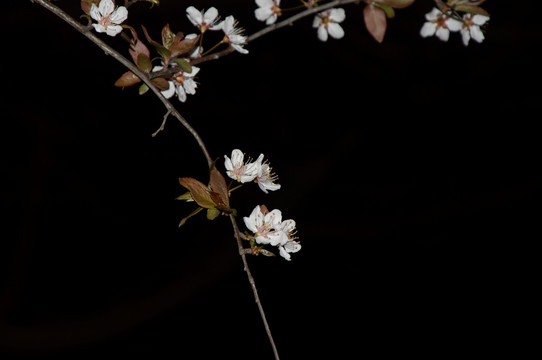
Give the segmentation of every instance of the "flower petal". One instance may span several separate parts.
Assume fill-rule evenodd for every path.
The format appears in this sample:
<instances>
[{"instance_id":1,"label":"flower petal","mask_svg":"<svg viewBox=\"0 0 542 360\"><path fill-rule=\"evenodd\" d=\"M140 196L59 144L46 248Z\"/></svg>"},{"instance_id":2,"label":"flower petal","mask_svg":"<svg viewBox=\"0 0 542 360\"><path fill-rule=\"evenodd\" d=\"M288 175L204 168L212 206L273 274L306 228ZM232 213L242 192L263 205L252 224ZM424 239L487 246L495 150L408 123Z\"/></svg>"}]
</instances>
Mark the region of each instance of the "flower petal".
<instances>
[{"instance_id":1,"label":"flower petal","mask_svg":"<svg viewBox=\"0 0 542 360\"><path fill-rule=\"evenodd\" d=\"M319 26L317 32L317 33L319 40L326 42L328 38L328 33L324 26Z\"/></svg>"},{"instance_id":2,"label":"flower petal","mask_svg":"<svg viewBox=\"0 0 542 360\"><path fill-rule=\"evenodd\" d=\"M336 23L329 23L328 26L328 32L330 36L336 39L340 39L340 38L344 37L344 31L340 25Z\"/></svg>"},{"instance_id":3,"label":"flower petal","mask_svg":"<svg viewBox=\"0 0 542 360\"><path fill-rule=\"evenodd\" d=\"M435 34L436 30L436 24L431 22L425 22L420 31L420 35L425 38L426 37L432 36Z\"/></svg>"},{"instance_id":4,"label":"flower petal","mask_svg":"<svg viewBox=\"0 0 542 360\"><path fill-rule=\"evenodd\" d=\"M100 20L102 16L97 6L93 3L91 6L90 10L90 14L91 18L97 21L99 21Z\"/></svg>"},{"instance_id":5,"label":"flower petal","mask_svg":"<svg viewBox=\"0 0 542 360\"><path fill-rule=\"evenodd\" d=\"M200 11L198 10L193 6L189 6L186 10L187 16L191 23L196 26L201 25L203 20L203 17Z\"/></svg>"},{"instance_id":6,"label":"flower petal","mask_svg":"<svg viewBox=\"0 0 542 360\"><path fill-rule=\"evenodd\" d=\"M345 13L344 9L340 8L333 8L332 10L331 8L329 15L329 19L335 22L339 23L345 20Z\"/></svg>"},{"instance_id":7,"label":"flower petal","mask_svg":"<svg viewBox=\"0 0 542 360\"><path fill-rule=\"evenodd\" d=\"M120 24L127 19L128 13L127 9L123 6L119 6L110 16L110 19L113 23L118 24Z\"/></svg>"},{"instance_id":8,"label":"flower petal","mask_svg":"<svg viewBox=\"0 0 542 360\"><path fill-rule=\"evenodd\" d=\"M115 9L115 5L113 1L111 0L101 0L98 6L100 12L103 17L110 15L114 10Z\"/></svg>"}]
</instances>

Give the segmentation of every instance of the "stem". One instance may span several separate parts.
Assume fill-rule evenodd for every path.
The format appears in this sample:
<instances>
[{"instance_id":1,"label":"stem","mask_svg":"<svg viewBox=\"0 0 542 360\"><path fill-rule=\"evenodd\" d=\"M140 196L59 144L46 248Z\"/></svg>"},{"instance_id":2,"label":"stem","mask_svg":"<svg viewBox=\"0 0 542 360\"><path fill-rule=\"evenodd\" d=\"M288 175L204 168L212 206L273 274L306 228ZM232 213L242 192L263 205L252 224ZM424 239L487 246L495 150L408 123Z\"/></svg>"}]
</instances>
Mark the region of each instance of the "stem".
<instances>
[{"instance_id":1,"label":"stem","mask_svg":"<svg viewBox=\"0 0 542 360\"><path fill-rule=\"evenodd\" d=\"M89 28L82 25L71 17L61 9L51 3L47 0L30 0L45 8L63 20L89 39L105 52L106 55L110 55L140 78L153 92L162 102L167 110L160 127L153 135L154 136L163 129L166 121L169 115L175 116L188 131L192 134L206 158L209 168L213 167L213 162L202 139L199 135L181 115L169 101L161 94L160 90L156 87L147 74L141 71L131 62L104 42L99 38L89 31ZM270 328L267 321L264 310L259 297L255 282L248 265L246 257L246 253L241 241L242 237L233 214L228 215L231 220L238 246L240 255L243 261L245 271L254 294L255 301L257 305L276 360L279 360L278 352L273 339ZM138 1L137 0L125 2L128 6Z\"/></svg>"},{"instance_id":2,"label":"stem","mask_svg":"<svg viewBox=\"0 0 542 360\"><path fill-rule=\"evenodd\" d=\"M166 98L162 95L160 91L146 74L140 70L131 62L91 32L84 26L71 17L61 9L46 0L30 0L45 8L63 20L89 39L105 52L106 55L110 55L140 78L153 92L162 102L166 108L168 112L164 118L167 118L167 115L170 114L177 118L181 123L191 134L195 138L207 161L210 168L213 162L203 141L197 132ZM164 124L161 127L162 130Z\"/></svg>"},{"instance_id":3,"label":"stem","mask_svg":"<svg viewBox=\"0 0 542 360\"><path fill-rule=\"evenodd\" d=\"M273 350L274 355L276 360L279 360L278 352L275 344L273 338L270 328L267 321L263 307L261 303L255 283L254 279L250 271L246 257L246 252L242 244L240 232L233 214L229 215L234 231L234 235L236 239L238 245L239 253L242 258L244 266L244 269L247 274L248 280L251 286L255 300L259 310L268 338Z\"/></svg>"}]
</instances>

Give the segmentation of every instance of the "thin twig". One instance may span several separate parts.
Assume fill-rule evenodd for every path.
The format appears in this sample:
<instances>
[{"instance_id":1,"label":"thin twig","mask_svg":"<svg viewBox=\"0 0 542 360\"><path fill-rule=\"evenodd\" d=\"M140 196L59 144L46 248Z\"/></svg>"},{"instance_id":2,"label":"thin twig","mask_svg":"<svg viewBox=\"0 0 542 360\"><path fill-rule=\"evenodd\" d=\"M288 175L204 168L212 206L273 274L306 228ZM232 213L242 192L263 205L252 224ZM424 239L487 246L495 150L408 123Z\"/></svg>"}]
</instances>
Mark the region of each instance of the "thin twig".
<instances>
[{"instance_id":1,"label":"thin twig","mask_svg":"<svg viewBox=\"0 0 542 360\"><path fill-rule=\"evenodd\" d=\"M230 214L229 216L233 226L234 230L234 235L237 241L240 256L242 257L243 262L245 271L252 289L256 304L257 304L268 338L273 350L274 355L276 360L279 360L278 350L277 349L262 305L260 300L256 286L255 281L250 271L246 257L246 252L243 246L239 229L236 222L234 215Z\"/></svg>"},{"instance_id":2,"label":"thin twig","mask_svg":"<svg viewBox=\"0 0 542 360\"><path fill-rule=\"evenodd\" d=\"M51 12L63 20L89 39L104 51L106 54L111 56L125 66L143 81L162 102L170 114L177 118L181 123L191 134L195 138L207 161L209 168L213 162L203 141L197 132L166 98L162 95L160 91L146 74L137 68L134 64L95 35L89 31L89 29L78 22L61 9L46 0L30 0L33 2L37 3Z\"/></svg>"},{"instance_id":3,"label":"thin twig","mask_svg":"<svg viewBox=\"0 0 542 360\"><path fill-rule=\"evenodd\" d=\"M160 127L153 135L154 136L164 128L166 121L170 114L176 117L182 124L192 135L196 140L206 158L209 168L213 167L213 162L209 154L203 141L199 135L172 105L161 93L159 89L154 85L149 76L141 71L131 62L104 42L88 30L90 29L80 24L61 9L45 0L30 0L45 8L66 22L92 41L106 53L114 58L126 67L142 80L162 102L167 110ZM243 261L244 267L250 284L267 334L274 353L275 359L279 360L278 352L272 336L271 331L266 318L265 313L258 294L254 279L250 271L243 246L241 240L241 236L234 216L230 215L235 237L237 241L239 249L239 253Z\"/></svg>"},{"instance_id":4,"label":"thin twig","mask_svg":"<svg viewBox=\"0 0 542 360\"><path fill-rule=\"evenodd\" d=\"M168 110L164 116L163 119L161 126L152 134L152 137L154 137L160 132L164 130L165 124L169 115L171 114L171 112L168 108Z\"/></svg>"}]
</instances>

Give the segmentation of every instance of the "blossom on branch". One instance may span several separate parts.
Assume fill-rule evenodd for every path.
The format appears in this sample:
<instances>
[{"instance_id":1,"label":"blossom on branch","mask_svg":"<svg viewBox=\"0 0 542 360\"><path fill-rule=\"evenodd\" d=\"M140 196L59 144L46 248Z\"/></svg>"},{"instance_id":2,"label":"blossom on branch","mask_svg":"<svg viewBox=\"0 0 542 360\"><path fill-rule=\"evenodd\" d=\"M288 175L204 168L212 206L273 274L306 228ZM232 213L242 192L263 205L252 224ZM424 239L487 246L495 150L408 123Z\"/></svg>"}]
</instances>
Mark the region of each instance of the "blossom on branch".
<instances>
[{"instance_id":1,"label":"blossom on branch","mask_svg":"<svg viewBox=\"0 0 542 360\"><path fill-rule=\"evenodd\" d=\"M238 23L233 16L229 16L219 24L223 31L225 36L223 41L230 44L235 50L241 53L246 54L248 53L248 50L243 48L247 41L247 37L243 35L244 29L239 27L237 27Z\"/></svg>"},{"instance_id":2,"label":"blossom on branch","mask_svg":"<svg viewBox=\"0 0 542 360\"><path fill-rule=\"evenodd\" d=\"M290 254L297 252L301 249L301 245L296 241L297 237L295 235L296 229L296 225L295 221L290 219L282 221L282 214L280 210L276 209L269 212L265 206L256 205L249 217L244 217L243 219L247 228L254 234L252 238L257 244L275 246L279 248L279 254L286 260L291 260ZM261 247L257 247L259 252Z\"/></svg>"},{"instance_id":3,"label":"blossom on branch","mask_svg":"<svg viewBox=\"0 0 542 360\"><path fill-rule=\"evenodd\" d=\"M91 24L98 33L105 33L110 36L115 36L122 32L122 27L120 24L127 19L128 11L123 5L116 8L113 0L101 0L98 6L93 3L90 9L90 17L99 23L95 24Z\"/></svg>"},{"instance_id":4,"label":"blossom on branch","mask_svg":"<svg viewBox=\"0 0 542 360\"><path fill-rule=\"evenodd\" d=\"M448 41L450 31L456 32L460 30L462 26L461 22L443 13L437 8L433 8L430 12L425 15L427 22L425 22L420 31L420 35L423 37L427 37L435 35L442 41Z\"/></svg>"},{"instance_id":5,"label":"blossom on branch","mask_svg":"<svg viewBox=\"0 0 542 360\"><path fill-rule=\"evenodd\" d=\"M242 151L238 149L234 149L231 154L231 159L225 155L225 165L227 176L239 182L244 183L252 181L258 176L260 170L261 162L263 158L263 154L262 153L256 162L252 162L248 161L246 164L244 161L244 155Z\"/></svg>"},{"instance_id":6,"label":"blossom on branch","mask_svg":"<svg viewBox=\"0 0 542 360\"><path fill-rule=\"evenodd\" d=\"M480 43L485 39L484 35L480 29L480 26L484 25L489 19L489 17L484 15L467 13L463 17L463 23L460 32L462 36L462 40L465 46L467 46L471 38L479 43Z\"/></svg>"},{"instance_id":7,"label":"blossom on branch","mask_svg":"<svg viewBox=\"0 0 542 360\"><path fill-rule=\"evenodd\" d=\"M344 35L344 31L339 23L345 20L345 13L344 9L340 8L333 8L328 10L327 10L320 13L315 16L313 22L313 28L317 28L318 38L322 41L327 41L328 37L328 33L332 37L336 39L341 39Z\"/></svg>"},{"instance_id":8,"label":"blossom on branch","mask_svg":"<svg viewBox=\"0 0 542 360\"><path fill-rule=\"evenodd\" d=\"M244 217L243 219L248 229L254 233L255 240L259 244L269 244L273 246L279 245L282 238L282 233L274 230L274 229L282 223L282 215L280 210L276 209L270 212L267 212L265 207L263 207L265 212L262 212L262 207L258 204L254 209L249 217Z\"/></svg>"},{"instance_id":9,"label":"blossom on branch","mask_svg":"<svg viewBox=\"0 0 542 360\"><path fill-rule=\"evenodd\" d=\"M267 25L275 23L279 15L281 15L280 0L256 0L256 4L258 5L258 9L255 10L255 17L260 21L265 21Z\"/></svg>"},{"instance_id":10,"label":"blossom on branch","mask_svg":"<svg viewBox=\"0 0 542 360\"><path fill-rule=\"evenodd\" d=\"M217 24L219 18L217 9L213 7L209 8L206 12L197 10L194 6L191 6L186 9L187 16L190 21L194 26L198 27L201 33L203 33L208 30L220 30L219 24Z\"/></svg>"},{"instance_id":11,"label":"blossom on branch","mask_svg":"<svg viewBox=\"0 0 542 360\"><path fill-rule=\"evenodd\" d=\"M281 184L277 184L273 183L278 179L278 176L273 172L271 167L268 162L261 163L261 161L259 165L258 173L254 181L257 183L262 191L267 194L268 190L275 191L281 188Z\"/></svg>"},{"instance_id":12,"label":"blossom on branch","mask_svg":"<svg viewBox=\"0 0 542 360\"><path fill-rule=\"evenodd\" d=\"M168 99L177 94L179 101L185 102L188 94L194 95L196 91L197 85L193 78L198 73L200 69L196 66L192 66L192 70L190 73L182 71L178 72L173 75L172 79L168 81L170 87L166 90L160 92ZM153 68L153 72L162 70L164 68L161 66L156 66Z\"/></svg>"}]
</instances>

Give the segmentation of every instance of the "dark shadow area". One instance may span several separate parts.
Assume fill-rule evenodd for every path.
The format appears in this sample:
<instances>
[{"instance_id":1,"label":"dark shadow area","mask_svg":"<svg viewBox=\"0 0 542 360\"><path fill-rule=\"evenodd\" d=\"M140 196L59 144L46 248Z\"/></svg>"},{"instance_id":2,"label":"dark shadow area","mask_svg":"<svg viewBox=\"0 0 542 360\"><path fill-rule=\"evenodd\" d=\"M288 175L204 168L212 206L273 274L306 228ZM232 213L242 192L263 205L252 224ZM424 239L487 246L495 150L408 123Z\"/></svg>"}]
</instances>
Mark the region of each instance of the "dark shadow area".
<instances>
[{"instance_id":1,"label":"dark shadow area","mask_svg":"<svg viewBox=\"0 0 542 360\"><path fill-rule=\"evenodd\" d=\"M396 12L380 45L366 32L360 5L346 6L345 38L320 43L310 17L247 45L249 55L234 54L200 65L197 93L184 103L172 102L202 136L223 171L223 157L236 147L255 157L264 152L278 175L282 190L266 195L254 185L236 191L230 200L239 213L239 226L257 203L281 209L285 217L295 219L303 249L288 262L281 258L249 257L249 262L282 359L344 359L408 356L431 359L456 356L518 353L530 339L517 321L528 318L529 280L534 268L532 244L538 242L542 197L539 124L542 100L539 51L542 38L538 5L490 0L484 6L492 14L485 42L464 47L458 34L452 34L448 43L420 37L419 31L433 2L418 0L413 6ZM31 1L16 1L0 14L3 38L4 95L0 98L2 167L1 180L2 233L0 243L0 358L5 359L95 359L108 355L209 360L223 356L239 359L273 359L240 258L229 220L223 216L210 223L201 213L179 230L176 224L196 206L173 199L184 192L177 177L194 177L207 182L206 161L190 134L172 117L157 137L150 136L160 125L166 109L150 94L138 97L136 88L117 89L112 83L126 70L81 35ZM186 18L185 6L216 7L223 16L234 14L249 35L264 26L253 17L254 1L203 2L189 3L163 0L158 8L136 3L127 23L145 26L156 39L167 22L174 31L195 32ZM119 38L103 38L127 56L126 44ZM58 1L76 18L78 1Z\"/></svg>"}]
</instances>

